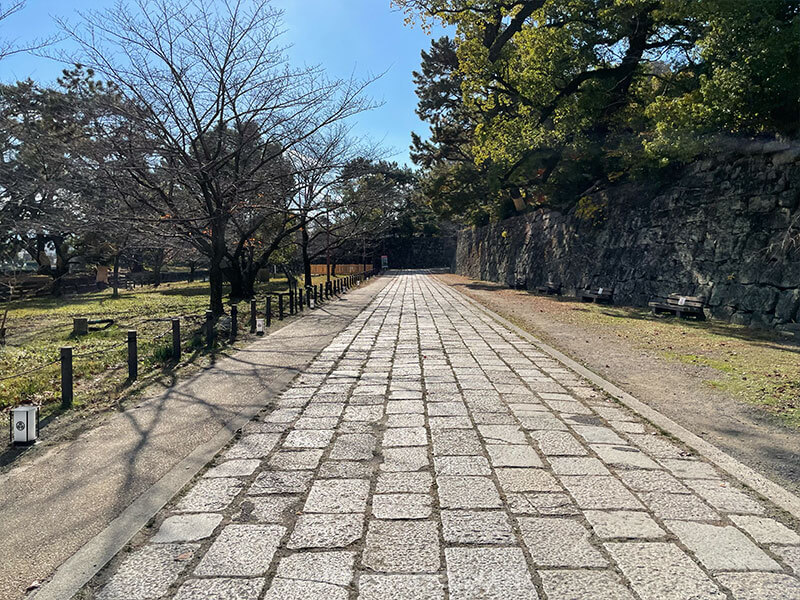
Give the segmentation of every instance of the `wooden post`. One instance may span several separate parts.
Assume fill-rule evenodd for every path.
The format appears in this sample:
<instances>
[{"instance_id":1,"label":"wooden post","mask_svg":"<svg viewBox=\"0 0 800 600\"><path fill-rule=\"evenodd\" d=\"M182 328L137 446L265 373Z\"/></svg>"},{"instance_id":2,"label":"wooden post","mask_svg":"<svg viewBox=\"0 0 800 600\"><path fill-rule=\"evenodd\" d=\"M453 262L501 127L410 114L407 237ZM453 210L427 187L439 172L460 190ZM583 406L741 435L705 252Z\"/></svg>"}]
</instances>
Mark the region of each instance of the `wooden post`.
<instances>
[{"instance_id":1,"label":"wooden post","mask_svg":"<svg viewBox=\"0 0 800 600\"><path fill-rule=\"evenodd\" d=\"M71 408L73 403L73 372L72 347L60 347L61 375L61 408L66 409Z\"/></svg>"},{"instance_id":2,"label":"wooden post","mask_svg":"<svg viewBox=\"0 0 800 600\"><path fill-rule=\"evenodd\" d=\"M314 301L314 303L315 309L317 305L319 300L318 299L318 290L317 285L313 285Z\"/></svg>"},{"instance_id":3,"label":"wooden post","mask_svg":"<svg viewBox=\"0 0 800 600\"><path fill-rule=\"evenodd\" d=\"M238 306L234 304L231 305L230 314L231 321L230 332L230 340L232 341L236 339L238 334Z\"/></svg>"},{"instance_id":4,"label":"wooden post","mask_svg":"<svg viewBox=\"0 0 800 600\"><path fill-rule=\"evenodd\" d=\"M304 309L303 289L302 288L298 288L298 305L299 311L303 311Z\"/></svg>"},{"instance_id":5,"label":"wooden post","mask_svg":"<svg viewBox=\"0 0 800 600\"><path fill-rule=\"evenodd\" d=\"M180 322L180 318L172 318L172 350L173 358L176 362L180 360L181 356L181 339Z\"/></svg>"},{"instance_id":6,"label":"wooden post","mask_svg":"<svg viewBox=\"0 0 800 600\"><path fill-rule=\"evenodd\" d=\"M254 298L250 302L250 333L255 333L256 329L257 303L257 302Z\"/></svg>"},{"instance_id":7,"label":"wooden post","mask_svg":"<svg viewBox=\"0 0 800 600\"><path fill-rule=\"evenodd\" d=\"M73 335L84 335L88 334L88 318L73 318Z\"/></svg>"},{"instance_id":8,"label":"wooden post","mask_svg":"<svg viewBox=\"0 0 800 600\"><path fill-rule=\"evenodd\" d=\"M290 286L289 297L289 315L293 315L295 311L294 291L293 291Z\"/></svg>"},{"instance_id":9,"label":"wooden post","mask_svg":"<svg viewBox=\"0 0 800 600\"><path fill-rule=\"evenodd\" d=\"M205 314L206 319L205 321L205 325L206 343L208 348L212 348L214 341L214 318L212 310L207 310Z\"/></svg>"},{"instance_id":10,"label":"wooden post","mask_svg":"<svg viewBox=\"0 0 800 600\"><path fill-rule=\"evenodd\" d=\"M138 359L137 336L136 330L129 330L127 333L128 361L128 381L135 381L138 377Z\"/></svg>"},{"instance_id":11,"label":"wooden post","mask_svg":"<svg viewBox=\"0 0 800 600\"><path fill-rule=\"evenodd\" d=\"M308 285L306 288L306 304L308 308L311 308L312 304L311 299L311 289Z\"/></svg>"},{"instance_id":12,"label":"wooden post","mask_svg":"<svg viewBox=\"0 0 800 600\"><path fill-rule=\"evenodd\" d=\"M283 294L278 294L278 308L279 320L283 320L284 318L284 311Z\"/></svg>"},{"instance_id":13,"label":"wooden post","mask_svg":"<svg viewBox=\"0 0 800 600\"><path fill-rule=\"evenodd\" d=\"M266 326L269 327L271 326L272 312L272 300L271 296L267 296L266 301L266 311L265 315L266 319Z\"/></svg>"}]
</instances>

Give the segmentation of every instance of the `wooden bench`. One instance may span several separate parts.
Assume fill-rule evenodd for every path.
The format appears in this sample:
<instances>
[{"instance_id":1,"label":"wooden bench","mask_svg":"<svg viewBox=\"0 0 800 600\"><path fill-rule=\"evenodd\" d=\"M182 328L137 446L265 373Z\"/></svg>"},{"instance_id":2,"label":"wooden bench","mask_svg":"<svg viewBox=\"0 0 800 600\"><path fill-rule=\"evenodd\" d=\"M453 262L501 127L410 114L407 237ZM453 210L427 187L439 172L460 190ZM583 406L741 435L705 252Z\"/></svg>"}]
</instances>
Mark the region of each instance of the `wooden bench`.
<instances>
[{"instance_id":1,"label":"wooden bench","mask_svg":"<svg viewBox=\"0 0 800 600\"><path fill-rule=\"evenodd\" d=\"M597 288L587 288L579 292L578 297L584 302L607 303L613 303L613 287L599 287Z\"/></svg>"},{"instance_id":2,"label":"wooden bench","mask_svg":"<svg viewBox=\"0 0 800 600\"><path fill-rule=\"evenodd\" d=\"M561 295L562 286L560 283L556 284L551 281L549 281L544 285L536 288L538 293L546 295Z\"/></svg>"},{"instance_id":3,"label":"wooden bench","mask_svg":"<svg viewBox=\"0 0 800 600\"><path fill-rule=\"evenodd\" d=\"M705 319L704 309L706 306L706 301L705 297L699 296L684 296L677 294L671 294L664 299L652 301L648 303L653 314L666 313L672 313L679 317L692 316L701 320Z\"/></svg>"}]
</instances>

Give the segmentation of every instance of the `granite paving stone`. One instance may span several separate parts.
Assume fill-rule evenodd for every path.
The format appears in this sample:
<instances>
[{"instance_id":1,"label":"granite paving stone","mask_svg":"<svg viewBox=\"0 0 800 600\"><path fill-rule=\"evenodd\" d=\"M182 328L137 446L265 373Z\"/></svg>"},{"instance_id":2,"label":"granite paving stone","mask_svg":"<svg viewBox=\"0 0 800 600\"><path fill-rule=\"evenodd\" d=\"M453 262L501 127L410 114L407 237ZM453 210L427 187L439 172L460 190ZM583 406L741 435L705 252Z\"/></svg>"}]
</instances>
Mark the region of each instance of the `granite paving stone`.
<instances>
[{"instance_id":1,"label":"granite paving stone","mask_svg":"<svg viewBox=\"0 0 800 600\"><path fill-rule=\"evenodd\" d=\"M800 534L777 521L769 518L749 515L731 515L730 518L735 524L746 532L759 544L800 544Z\"/></svg>"},{"instance_id":2,"label":"granite paving stone","mask_svg":"<svg viewBox=\"0 0 800 600\"><path fill-rule=\"evenodd\" d=\"M199 513L201 514L181 515L171 516L164 520L155 536L150 541L154 543L187 542L197 541L210 536L223 519L222 514L208 513Z\"/></svg>"},{"instance_id":3,"label":"granite paving stone","mask_svg":"<svg viewBox=\"0 0 800 600\"><path fill-rule=\"evenodd\" d=\"M739 530L732 526L721 526L695 522L666 520L665 524L689 550L693 552L705 567L712 570L747 570L780 571L781 567L770 557Z\"/></svg>"},{"instance_id":4,"label":"granite paving stone","mask_svg":"<svg viewBox=\"0 0 800 600\"><path fill-rule=\"evenodd\" d=\"M359 460L368 460L372 458L375 450L376 444L375 436L367 433L350 433L340 435L335 439L329 457L330 459Z\"/></svg>"},{"instance_id":5,"label":"granite paving stone","mask_svg":"<svg viewBox=\"0 0 800 600\"><path fill-rule=\"evenodd\" d=\"M232 524L225 527L218 536L193 572L200 576L248 576L252 577L263 576L269 568L272 559L286 531L285 527L273 524L267 525Z\"/></svg>"},{"instance_id":6,"label":"granite paving stone","mask_svg":"<svg viewBox=\"0 0 800 600\"><path fill-rule=\"evenodd\" d=\"M225 458L230 459L261 458L268 455L274 448L280 439L281 434L277 433L253 433L255 434L244 435L235 443L231 447L225 454Z\"/></svg>"},{"instance_id":7,"label":"granite paving stone","mask_svg":"<svg viewBox=\"0 0 800 600\"><path fill-rule=\"evenodd\" d=\"M205 478L230 477L245 477L251 475L260 465L260 461L256 459L234 459L222 463L208 470L204 475Z\"/></svg>"},{"instance_id":8,"label":"granite paving stone","mask_svg":"<svg viewBox=\"0 0 800 600\"><path fill-rule=\"evenodd\" d=\"M318 465L323 453L323 449L314 449L312 450L282 450L274 454L268 461L269 467L276 470L300 470L315 469Z\"/></svg>"},{"instance_id":9,"label":"granite paving stone","mask_svg":"<svg viewBox=\"0 0 800 600\"><path fill-rule=\"evenodd\" d=\"M312 471L266 471L258 475L247 491L248 495L298 493L306 491L313 477Z\"/></svg>"},{"instance_id":10,"label":"granite paving stone","mask_svg":"<svg viewBox=\"0 0 800 600\"><path fill-rule=\"evenodd\" d=\"M96 596L97 600L149 600L161 598L187 567L198 548L199 544L152 544L140 548L127 557Z\"/></svg>"},{"instance_id":11,"label":"granite paving stone","mask_svg":"<svg viewBox=\"0 0 800 600\"><path fill-rule=\"evenodd\" d=\"M800 546L778 546L776 545L771 547L772 552L780 557L796 575L800 576Z\"/></svg>"},{"instance_id":12,"label":"granite paving stone","mask_svg":"<svg viewBox=\"0 0 800 600\"><path fill-rule=\"evenodd\" d=\"M348 600L349 594L347 590L341 587L321 582L286 579L276 576L264 597L264 600Z\"/></svg>"},{"instance_id":13,"label":"granite paving stone","mask_svg":"<svg viewBox=\"0 0 800 600\"><path fill-rule=\"evenodd\" d=\"M378 475L375 491L376 494L391 493L419 493L421 494L430 493L433 479L431 473L421 472L385 472Z\"/></svg>"},{"instance_id":14,"label":"granite paving stone","mask_svg":"<svg viewBox=\"0 0 800 600\"><path fill-rule=\"evenodd\" d=\"M365 510L369 494L370 481L365 479L323 479L313 483L304 506L304 512L309 513L357 513Z\"/></svg>"},{"instance_id":15,"label":"granite paving stone","mask_svg":"<svg viewBox=\"0 0 800 600\"><path fill-rule=\"evenodd\" d=\"M283 448L324 448L329 445L335 431L332 429L301 429L289 432L283 444Z\"/></svg>"},{"instance_id":16,"label":"granite paving stone","mask_svg":"<svg viewBox=\"0 0 800 600\"><path fill-rule=\"evenodd\" d=\"M578 506L584 509L640 509L644 508L640 501L621 483L613 477L599 476L559 476L560 480L574 498Z\"/></svg>"},{"instance_id":17,"label":"granite paving stone","mask_svg":"<svg viewBox=\"0 0 800 600\"><path fill-rule=\"evenodd\" d=\"M580 570L542 570L538 572L548 600L636 600L617 575L608 571Z\"/></svg>"},{"instance_id":18,"label":"granite paving stone","mask_svg":"<svg viewBox=\"0 0 800 600\"><path fill-rule=\"evenodd\" d=\"M446 510L441 513L444 540L448 543L455 544L498 545L509 545L514 543L515 539L510 520L505 511L462 511Z\"/></svg>"},{"instance_id":19,"label":"granite paving stone","mask_svg":"<svg viewBox=\"0 0 800 600\"><path fill-rule=\"evenodd\" d=\"M439 505L443 508L463 509L486 508L498 508L503 505L494 482L489 477L468 476L437 476L436 481L438 487Z\"/></svg>"},{"instance_id":20,"label":"granite paving stone","mask_svg":"<svg viewBox=\"0 0 800 600\"><path fill-rule=\"evenodd\" d=\"M381 470L390 472L409 471L418 471L423 468L429 466L429 461L427 449L422 447L404 447L400 448L388 448L383 451L383 462L381 465Z\"/></svg>"},{"instance_id":21,"label":"granite paving stone","mask_svg":"<svg viewBox=\"0 0 800 600\"><path fill-rule=\"evenodd\" d=\"M661 464L674 474L677 477L681 479L720 479L719 473L709 464L698 460L666 459L660 459Z\"/></svg>"},{"instance_id":22,"label":"granite paving stone","mask_svg":"<svg viewBox=\"0 0 800 600\"><path fill-rule=\"evenodd\" d=\"M800 600L800 579L783 574L769 573L724 573L717 576L717 580L724 586L732 591L734 600Z\"/></svg>"},{"instance_id":23,"label":"granite paving stone","mask_svg":"<svg viewBox=\"0 0 800 600\"><path fill-rule=\"evenodd\" d=\"M390 521L372 520L369 525L362 560L364 566L374 571L416 573L437 572L440 568L439 543L436 523L432 521Z\"/></svg>"},{"instance_id":24,"label":"granite paving stone","mask_svg":"<svg viewBox=\"0 0 800 600\"><path fill-rule=\"evenodd\" d=\"M572 568L589 567L603 567L607 565L607 561L602 555L589 541L590 532L578 521L570 519L539 517L519 517L518 522L523 539L530 553L535 565L539 567L568 567Z\"/></svg>"},{"instance_id":25,"label":"granite paving stone","mask_svg":"<svg viewBox=\"0 0 800 600\"><path fill-rule=\"evenodd\" d=\"M450 600L506 600L512 598L516 600L537 600L539 597L533 584L524 555L520 548L446 548L445 554L450 595Z\"/></svg>"},{"instance_id":26,"label":"granite paving stone","mask_svg":"<svg viewBox=\"0 0 800 600\"><path fill-rule=\"evenodd\" d=\"M676 545L670 542L609 542L605 547L624 575L631 583L633 590L643 600L722 600L727 597L714 582Z\"/></svg>"},{"instance_id":27,"label":"granite paving stone","mask_svg":"<svg viewBox=\"0 0 800 600\"><path fill-rule=\"evenodd\" d=\"M362 538L364 523L364 514L305 514L299 516L288 543L287 547L292 549L313 548L342 548L350 545Z\"/></svg>"},{"instance_id":28,"label":"granite paving stone","mask_svg":"<svg viewBox=\"0 0 800 600\"><path fill-rule=\"evenodd\" d=\"M435 456L460 455L482 455L482 446L476 433L471 430L466 430L456 429L454 430L437 430L432 432L433 447Z\"/></svg>"},{"instance_id":29,"label":"granite paving stone","mask_svg":"<svg viewBox=\"0 0 800 600\"><path fill-rule=\"evenodd\" d=\"M265 578L250 578L246 579L236 578L210 578L208 579L190 579L181 585L175 596L175 600L257 600L265 584Z\"/></svg>"},{"instance_id":30,"label":"granite paving stone","mask_svg":"<svg viewBox=\"0 0 800 600\"><path fill-rule=\"evenodd\" d=\"M536 441L543 454L550 456L584 456L589 454L588 450L571 433L558 431L536 431L531 433L531 437Z\"/></svg>"},{"instance_id":31,"label":"granite paving stone","mask_svg":"<svg viewBox=\"0 0 800 600\"><path fill-rule=\"evenodd\" d=\"M559 492L563 490L554 476L544 469L528 468L512 468L504 467L495 469L496 474L501 487L505 493L520 492Z\"/></svg>"},{"instance_id":32,"label":"granite paving stone","mask_svg":"<svg viewBox=\"0 0 800 600\"><path fill-rule=\"evenodd\" d=\"M666 533L647 513L636 511L604 511L586 510L584 515L590 524L596 536L603 539L620 538L641 539L665 537Z\"/></svg>"},{"instance_id":33,"label":"granite paving stone","mask_svg":"<svg viewBox=\"0 0 800 600\"><path fill-rule=\"evenodd\" d=\"M596 458L590 457L550 457L548 461L554 473L560 475L611 475L610 471L601 461Z\"/></svg>"},{"instance_id":34,"label":"granite paving stone","mask_svg":"<svg viewBox=\"0 0 800 600\"><path fill-rule=\"evenodd\" d=\"M642 492L637 495L651 512L660 519L675 519L709 521L721 519L720 515L696 496L689 494L677 494L657 492Z\"/></svg>"},{"instance_id":35,"label":"granite paving stone","mask_svg":"<svg viewBox=\"0 0 800 600\"><path fill-rule=\"evenodd\" d=\"M427 446L427 435L425 427L405 427L401 428L393 428L387 429L384 433L382 443L384 447L402 447Z\"/></svg>"},{"instance_id":36,"label":"granite paving stone","mask_svg":"<svg viewBox=\"0 0 800 600\"><path fill-rule=\"evenodd\" d=\"M236 521L247 522L274 523L282 523L290 512L296 512L300 505L300 497L296 495L266 495L264 496L250 496L240 504L239 511L235 518Z\"/></svg>"},{"instance_id":37,"label":"granite paving stone","mask_svg":"<svg viewBox=\"0 0 800 600\"><path fill-rule=\"evenodd\" d=\"M434 459L434 467L437 475L456 476L489 476L492 472L487 459L482 456L443 456Z\"/></svg>"},{"instance_id":38,"label":"granite paving stone","mask_svg":"<svg viewBox=\"0 0 800 600\"><path fill-rule=\"evenodd\" d=\"M226 509L245 486L244 482L234 478L216 478L214 479L202 479L197 482L178 503L175 508L175 512L217 512Z\"/></svg>"},{"instance_id":39,"label":"granite paving stone","mask_svg":"<svg viewBox=\"0 0 800 600\"><path fill-rule=\"evenodd\" d=\"M506 496L509 509L512 513L549 516L554 515L576 515L580 513L572 500L567 494L559 493L528 493L511 493Z\"/></svg>"},{"instance_id":40,"label":"granite paving stone","mask_svg":"<svg viewBox=\"0 0 800 600\"><path fill-rule=\"evenodd\" d=\"M341 586L348 586L353 581L356 552L342 551L330 551L328 552L299 552L281 559L278 565L276 576L286 579L313 581Z\"/></svg>"},{"instance_id":41,"label":"granite paving stone","mask_svg":"<svg viewBox=\"0 0 800 600\"><path fill-rule=\"evenodd\" d=\"M590 425L574 425L573 428L577 434L583 438L587 443L625 445L625 441L621 438L611 429L607 427Z\"/></svg>"},{"instance_id":42,"label":"granite paving stone","mask_svg":"<svg viewBox=\"0 0 800 600\"><path fill-rule=\"evenodd\" d=\"M682 482L666 471L636 470L630 470L624 469L617 473L624 483L631 489L638 492L657 492L679 494L689 494L692 492Z\"/></svg>"},{"instance_id":43,"label":"granite paving stone","mask_svg":"<svg viewBox=\"0 0 800 600\"><path fill-rule=\"evenodd\" d=\"M440 578L435 575L380 575L364 574L359 579L357 600L444 600L444 586Z\"/></svg>"},{"instance_id":44,"label":"granite paving stone","mask_svg":"<svg viewBox=\"0 0 800 600\"><path fill-rule=\"evenodd\" d=\"M372 499L372 514L375 518L382 519L424 519L430 517L432 511L431 507L432 499L430 495L426 494L398 493L390 494L375 494Z\"/></svg>"},{"instance_id":45,"label":"granite paving stone","mask_svg":"<svg viewBox=\"0 0 800 600\"><path fill-rule=\"evenodd\" d=\"M491 464L495 467L542 467L544 466L540 458L536 452L530 445L524 444L487 444L486 449L488 453Z\"/></svg>"},{"instance_id":46,"label":"granite paving stone","mask_svg":"<svg viewBox=\"0 0 800 600\"><path fill-rule=\"evenodd\" d=\"M593 444L589 446L599 457L606 464L624 468L647 469L662 469L659 465L640 450L634 447L625 445L621 446L600 444Z\"/></svg>"},{"instance_id":47,"label":"granite paving stone","mask_svg":"<svg viewBox=\"0 0 800 600\"><path fill-rule=\"evenodd\" d=\"M726 482L718 480L687 480L686 484L713 507L721 511L749 514L762 514L766 511L763 505L743 492L732 487Z\"/></svg>"}]
</instances>

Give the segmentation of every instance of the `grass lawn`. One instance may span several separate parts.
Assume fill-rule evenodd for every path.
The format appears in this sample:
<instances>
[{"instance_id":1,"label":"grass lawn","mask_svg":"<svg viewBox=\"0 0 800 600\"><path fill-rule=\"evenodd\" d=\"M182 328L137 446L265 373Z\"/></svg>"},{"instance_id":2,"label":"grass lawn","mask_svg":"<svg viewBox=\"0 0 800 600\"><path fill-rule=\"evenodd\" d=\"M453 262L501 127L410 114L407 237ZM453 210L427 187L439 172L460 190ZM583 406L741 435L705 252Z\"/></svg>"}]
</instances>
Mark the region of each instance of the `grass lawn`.
<instances>
[{"instance_id":1,"label":"grass lawn","mask_svg":"<svg viewBox=\"0 0 800 600\"><path fill-rule=\"evenodd\" d=\"M126 336L129 329L137 329L140 381L172 369L202 362L206 351L200 328L208 302L208 282L184 283L164 283L157 288L149 286L121 292L118 298L113 298L110 290L66 298L38 298L12 303L7 320L7 346L0 346L0 409L27 403L41 404L43 419L60 411L60 382L59 347L73 346L75 408L86 410L102 409L114 403L127 393ZM72 321L74 317L115 320L111 327L76 338L72 336ZM181 327L183 346L181 365L175 365L171 358L171 324L167 319L183 317ZM259 311L264 313L264 295L287 292L287 279L276 277L259 286ZM249 333L249 303L239 303L239 331L243 337ZM6 379L9 375L39 369L27 375ZM325 276L314 277L314 284L324 282ZM273 314L277 313L277 301L273 301ZM6 308L0 303L0 312Z\"/></svg>"},{"instance_id":2,"label":"grass lawn","mask_svg":"<svg viewBox=\"0 0 800 600\"><path fill-rule=\"evenodd\" d=\"M587 327L599 327L625 340L633 346L657 352L668 359L712 368L720 374L707 382L712 386L748 402L762 406L793 426L800 427L800 345L769 331L762 331L716 321L701 321L653 316L646 309L565 302L559 302L563 309L554 311L559 320Z\"/></svg>"}]
</instances>

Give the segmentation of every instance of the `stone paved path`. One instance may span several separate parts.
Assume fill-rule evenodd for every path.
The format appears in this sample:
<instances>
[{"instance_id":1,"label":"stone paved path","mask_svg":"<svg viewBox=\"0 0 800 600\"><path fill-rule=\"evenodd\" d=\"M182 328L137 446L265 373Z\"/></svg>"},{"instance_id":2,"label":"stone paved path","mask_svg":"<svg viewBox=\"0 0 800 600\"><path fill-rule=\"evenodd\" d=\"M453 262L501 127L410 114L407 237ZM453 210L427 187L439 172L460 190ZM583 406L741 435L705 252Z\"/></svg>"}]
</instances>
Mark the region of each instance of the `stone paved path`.
<instances>
[{"instance_id":1,"label":"stone paved path","mask_svg":"<svg viewBox=\"0 0 800 600\"><path fill-rule=\"evenodd\" d=\"M120 559L84 594L102 599L255 600L527 599L572 600L788 600L800 598L800 536L791 520L599 393L559 363L480 312L447 287L422 274L397 275L280 399L276 410L254 422L189 491L159 515L146 542Z\"/></svg>"}]
</instances>

